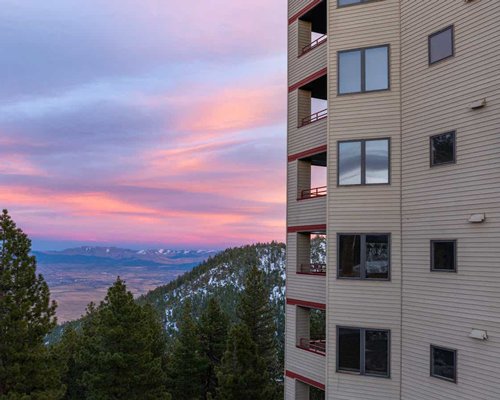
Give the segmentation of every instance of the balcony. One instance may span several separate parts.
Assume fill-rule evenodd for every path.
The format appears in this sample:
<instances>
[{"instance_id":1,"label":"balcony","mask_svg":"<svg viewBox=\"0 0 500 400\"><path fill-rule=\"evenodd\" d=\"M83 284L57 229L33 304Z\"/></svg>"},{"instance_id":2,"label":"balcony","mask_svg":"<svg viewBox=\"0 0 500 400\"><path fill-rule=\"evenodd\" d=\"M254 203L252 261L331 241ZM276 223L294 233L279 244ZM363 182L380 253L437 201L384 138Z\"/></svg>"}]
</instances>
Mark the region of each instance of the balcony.
<instances>
[{"instance_id":1,"label":"balcony","mask_svg":"<svg viewBox=\"0 0 500 400\"><path fill-rule=\"evenodd\" d=\"M290 378L295 379L294 386L295 395L294 400L325 400L325 385L314 381L306 377L295 374L287 370L285 375Z\"/></svg>"},{"instance_id":2,"label":"balcony","mask_svg":"<svg viewBox=\"0 0 500 400\"><path fill-rule=\"evenodd\" d=\"M295 83L316 72L327 67L327 46L323 45L328 41L327 30L327 9L326 0L317 4L312 8L306 9L289 27L289 39L288 43L289 65L289 79L291 83Z\"/></svg>"},{"instance_id":3,"label":"balcony","mask_svg":"<svg viewBox=\"0 0 500 400\"><path fill-rule=\"evenodd\" d=\"M300 263L297 273L311 275L321 275L325 276L326 274L327 263L303 263L301 265Z\"/></svg>"},{"instance_id":4,"label":"balcony","mask_svg":"<svg viewBox=\"0 0 500 400\"><path fill-rule=\"evenodd\" d=\"M311 352L319 355L326 356L326 314L325 310L312 308L297 307L296 329L297 331L297 348Z\"/></svg>"},{"instance_id":5,"label":"balcony","mask_svg":"<svg viewBox=\"0 0 500 400\"><path fill-rule=\"evenodd\" d=\"M327 35L325 34L318 37L318 38L314 40L310 43L303 47L301 51L300 52L299 57L300 57L308 53L327 41Z\"/></svg>"},{"instance_id":6,"label":"balcony","mask_svg":"<svg viewBox=\"0 0 500 400\"><path fill-rule=\"evenodd\" d=\"M327 41L327 1L325 0L318 3L316 6L309 10L298 18L298 56L300 57L308 53Z\"/></svg>"},{"instance_id":7,"label":"balcony","mask_svg":"<svg viewBox=\"0 0 500 400\"><path fill-rule=\"evenodd\" d=\"M321 231L317 232L304 232L298 233L297 242L297 261L298 267L296 271L297 274L312 275L325 276L327 271L326 254L327 241L326 234Z\"/></svg>"},{"instance_id":8,"label":"balcony","mask_svg":"<svg viewBox=\"0 0 500 400\"><path fill-rule=\"evenodd\" d=\"M310 124L318 121L322 119L327 118L328 114L328 109L324 109L303 118L302 119L300 125L299 123L299 128Z\"/></svg>"},{"instance_id":9,"label":"balcony","mask_svg":"<svg viewBox=\"0 0 500 400\"><path fill-rule=\"evenodd\" d=\"M301 338L300 342L298 347L307 350L321 355L325 355L326 353L326 339L307 339Z\"/></svg>"},{"instance_id":10,"label":"balcony","mask_svg":"<svg viewBox=\"0 0 500 400\"><path fill-rule=\"evenodd\" d=\"M323 197L327 195L327 186L323 186L321 187L313 188L309 189L305 189L301 191L298 200L302 200L320 197Z\"/></svg>"},{"instance_id":11,"label":"balcony","mask_svg":"<svg viewBox=\"0 0 500 400\"><path fill-rule=\"evenodd\" d=\"M326 151L306 157L297 160L297 174L298 194L297 199L298 201L312 199L327 196L327 155Z\"/></svg>"},{"instance_id":12,"label":"balcony","mask_svg":"<svg viewBox=\"0 0 500 400\"><path fill-rule=\"evenodd\" d=\"M327 75L325 74L303 85L298 88L298 106L297 113L299 118L298 125L298 129L321 120L327 118L328 114L327 103Z\"/></svg>"}]
</instances>

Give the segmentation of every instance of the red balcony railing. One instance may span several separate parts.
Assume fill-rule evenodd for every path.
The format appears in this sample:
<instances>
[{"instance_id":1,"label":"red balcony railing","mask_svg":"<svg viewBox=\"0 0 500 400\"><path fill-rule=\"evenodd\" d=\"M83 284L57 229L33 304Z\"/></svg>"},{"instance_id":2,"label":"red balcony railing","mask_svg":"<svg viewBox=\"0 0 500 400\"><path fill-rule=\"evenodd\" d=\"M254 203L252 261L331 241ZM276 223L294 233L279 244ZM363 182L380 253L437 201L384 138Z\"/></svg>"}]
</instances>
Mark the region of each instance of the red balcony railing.
<instances>
[{"instance_id":1,"label":"red balcony railing","mask_svg":"<svg viewBox=\"0 0 500 400\"><path fill-rule=\"evenodd\" d=\"M300 53L299 57L309 52L323 43L326 42L327 38L327 35L325 34L304 47L303 48Z\"/></svg>"},{"instance_id":2,"label":"red balcony railing","mask_svg":"<svg viewBox=\"0 0 500 400\"><path fill-rule=\"evenodd\" d=\"M318 275L326 275L326 271L327 265L324 263L310 263L308 264L300 264L299 273L305 274Z\"/></svg>"},{"instance_id":3,"label":"red balcony railing","mask_svg":"<svg viewBox=\"0 0 500 400\"><path fill-rule=\"evenodd\" d=\"M301 191L298 200L311 199L309 198L323 197L327 195L327 185L322 187L313 188L309 189L305 189Z\"/></svg>"},{"instance_id":4,"label":"red balcony railing","mask_svg":"<svg viewBox=\"0 0 500 400\"><path fill-rule=\"evenodd\" d=\"M302 119L301 124L299 127L302 127L326 118L327 118L328 113L328 109L324 109Z\"/></svg>"},{"instance_id":5,"label":"red balcony railing","mask_svg":"<svg viewBox=\"0 0 500 400\"><path fill-rule=\"evenodd\" d=\"M324 339L313 339L315 340L301 338L299 342L299 346L297 347L307 350L321 355L325 355L326 353L326 340Z\"/></svg>"}]
</instances>

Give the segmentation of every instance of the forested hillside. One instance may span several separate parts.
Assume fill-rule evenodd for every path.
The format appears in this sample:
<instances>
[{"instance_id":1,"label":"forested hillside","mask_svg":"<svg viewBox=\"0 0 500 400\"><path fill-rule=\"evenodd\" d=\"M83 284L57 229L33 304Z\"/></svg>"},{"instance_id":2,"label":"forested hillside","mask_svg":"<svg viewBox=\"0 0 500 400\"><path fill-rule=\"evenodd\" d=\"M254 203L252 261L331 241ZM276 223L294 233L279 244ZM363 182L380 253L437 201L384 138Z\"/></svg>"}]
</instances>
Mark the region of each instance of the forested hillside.
<instances>
[{"instance_id":1,"label":"forested hillside","mask_svg":"<svg viewBox=\"0 0 500 400\"><path fill-rule=\"evenodd\" d=\"M50 290L42 275L36 275L36 257L31 255L30 241L5 211L0 217L0 280L7 294L0 299L5 311L2 321L1 355L4 362L0 369L0 399L17 399L36 392L36 398L65 400L117 398L163 400L222 399L277 400L283 397L283 361L285 289L285 244L274 242L229 249L213 256L191 271L137 299L127 288L126 282L118 277L99 304L90 303L83 318L64 325L48 336L56 324L55 316L57 304L50 301ZM323 262L325 257L324 238L312 238L311 262Z\"/></svg>"},{"instance_id":2,"label":"forested hillside","mask_svg":"<svg viewBox=\"0 0 500 400\"><path fill-rule=\"evenodd\" d=\"M276 242L266 243L228 249L210 258L198 266L166 285L160 287L139 298L137 302L150 304L160 312L164 320L167 333L170 335L175 333L185 299L191 299L194 315L200 315L210 297L216 297L224 311L234 320L235 316L235 309L238 293L242 290L244 277L252 266L256 266L265 273L267 285L270 291L270 301L275 308L278 325L279 336L282 336L283 329L285 282L285 244Z\"/></svg>"}]
</instances>

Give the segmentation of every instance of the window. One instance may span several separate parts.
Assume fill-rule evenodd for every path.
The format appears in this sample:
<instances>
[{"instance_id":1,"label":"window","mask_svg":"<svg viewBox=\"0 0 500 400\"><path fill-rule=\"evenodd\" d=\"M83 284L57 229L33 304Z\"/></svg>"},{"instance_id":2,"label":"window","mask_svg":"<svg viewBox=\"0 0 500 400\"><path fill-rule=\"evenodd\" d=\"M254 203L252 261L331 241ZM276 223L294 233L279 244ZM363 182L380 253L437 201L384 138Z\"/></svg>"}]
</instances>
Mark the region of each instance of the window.
<instances>
[{"instance_id":1,"label":"window","mask_svg":"<svg viewBox=\"0 0 500 400\"><path fill-rule=\"evenodd\" d=\"M338 68L339 72L338 81L338 90L339 94L349 94L385 90L389 90L389 45L380 46L362 49L344 51L338 52Z\"/></svg>"},{"instance_id":2,"label":"window","mask_svg":"<svg viewBox=\"0 0 500 400\"><path fill-rule=\"evenodd\" d=\"M456 240L432 240L431 243L431 271L443 271L456 272Z\"/></svg>"},{"instance_id":3,"label":"window","mask_svg":"<svg viewBox=\"0 0 500 400\"><path fill-rule=\"evenodd\" d=\"M390 332L385 330L337 327L337 372L349 372L372 376L389 377L390 373L389 360L389 354Z\"/></svg>"},{"instance_id":4,"label":"window","mask_svg":"<svg viewBox=\"0 0 500 400\"><path fill-rule=\"evenodd\" d=\"M449 58L454 56L454 26L451 26L430 35L428 40L429 54L429 64L433 64L438 62Z\"/></svg>"},{"instance_id":5,"label":"window","mask_svg":"<svg viewBox=\"0 0 500 400\"><path fill-rule=\"evenodd\" d=\"M455 163L456 159L456 133L453 131L433 136L430 138L431 160L431 166L453 163Z\"/></svg>"},{"instance_id":6,"label":"window","mask_svg":"<svg viewBox=\"0 0 500 400\"><path fill-rule=\"evenodd\" d=\"M338 237L338 278L366 279L388 280L390 268L390 234L340 234Z\"/></svg>"},{"instance_id":7,"label":"window","mask_svg":"<svg viewBox=\"0 0 500 400\"><path fill-rule=\"evenodd\" d=\"M359 4L371 2L376 0L338 0L338 6L341 7L346 6Z\"/></svg>"},{"instance_id":8,"label":"window","mask_svg":"<svg viewBox=\"0 0 500 400\"><path fill-rule=\"evenodd\" d=\"M339 142L338 147L338 185L345 185L389 184L389 163L390 143L389 139L378 139L376 140L365 140L357 141Z\"/></svg>"},{"instance_id":9,"label":"window","mask_svg":"<svg viewBox=\"0 0 500 400\"><path fill-rule=\"evenodd\" d=\"M457 378L456 374L457 364L457 350L448 349L432 345L431 346L431 370L430 372L431 376L453 382L456 382Z\"/></svg>"}]
</instances>

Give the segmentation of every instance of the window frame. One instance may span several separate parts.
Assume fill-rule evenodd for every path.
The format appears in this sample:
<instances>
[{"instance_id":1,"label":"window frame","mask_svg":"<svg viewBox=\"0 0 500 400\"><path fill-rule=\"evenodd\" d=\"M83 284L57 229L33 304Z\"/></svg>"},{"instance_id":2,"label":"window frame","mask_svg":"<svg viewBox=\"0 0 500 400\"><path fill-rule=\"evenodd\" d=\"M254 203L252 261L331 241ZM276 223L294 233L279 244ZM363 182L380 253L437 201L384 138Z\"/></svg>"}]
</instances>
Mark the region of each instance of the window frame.
<instances>
[{"instance_id":1,"label":"window frame","mask_svg":"<svg viewBox=\"0 0 500 400\"><path fill-rule=\"evenodd\" d=\"M455 130L451 130L453 131L449 131L438 134L433 135L429 137L429 150L430 166L431 168L436 167L455 164L457 163L457 131ZM448 134L453 134L454 139L453 142L453 160L451 161L440 163L434 163L433 160L433 139L440 136L446 135Z\"/></svg>"},{"instance_id":2,"label":"window frame","mask_svg":"<svg viewBox=\"0 0 500 400\"><path fill-rule=\"evenodd\" d=\"M342 280L371 281L390 282L392 278L391 273L392 267L391 263L392 243L392 238L390 233L352 233L338 232L337 235L337 261L336 274L337 279ZM366 271L366 236L372 236L370 235L381 236L388 236L388 274L387 278L367 278L363 277ZM340 236L355 236L360 235L360 277L350 277L340 276Z\"/></svg>"},{"instance_id":3,"label":"window frame","mask_svg":"<svg viewBox=\"0 0 500 400\"><path fill-rule=\"evenodd\" d=\"M349 49L345 50L337 51L337 96L343 96L361 94L382 92L391 91L391 44L384 44L380 45L359 48ZM387 48L387 71L388 85L386 89L366 90L366 50L375 49L377 48ZM342 93L340 91L340 55L344 53L349 53L352 52L361 52L361 90L356 92Z\"/></svg>"},{"instance_id":4,"label":"window frame","mask_svg":"<svg viewBox=\"0 0 500 400\"><path fill-rule=\"evenodd\" d=\"M454 57L456 52L455 49L455 28L454 24L451 24L439 30L429 35L428 36L428 65L431 66ZM431 40L436 36L447 31L447 30L451 30L452 49L452 54L444 58L440 59L436 61L432 61L431 56Z\"/></svg>"},{"instance_id":5,"label":"window frame","mask_svg":"<svg viewBox=\"0 0 500 400\"><path fill-rule=\"evenodd\" d=\"M342 5L340 4L340 0L337 0L337 8L341 8L348 7L356 6L364 4L376 2L380 1L382 0L361 0L357 3Z\"/></svg>"},{"instance_id":6,"label":"window frame","mask_svg":"<svg viewBox=\"0 0 500 400\"><path fill-rule=\"evenodd\" d=\"M373 377L385 379L391 379L391 329L371 328L362 328L350 326L338 325L336 327L336 373ZM366 373L366 331L387 332L388 336L387 345L387 374L385 375ZM346 370L342 370L339 365L340 357L339 358L340 350L339 331L342 329L358 330L360 335L359 351L360 353L360 372Z\"/></svg>"},{"instance_id":7,"label":"window frame","mask_svg":"<svg viewBox=\"0 0 500 400\"><path fill-rule=\"evenodd\" d=\"M342 140L337 142L337 187L367 186L372 186L391 185L391 137L382 137L380 138L362 139ZM366 142L373 141L381 141L385 139L388 143L388 183L366 183ZM349 184L340 184L340 147L342 143L352 143L355 142L361 142L361 183Z\"/></svg>"},{"instance_id":8,"label":"window frame","mask_svg":"<svg viewBox=\"0 0 500 400\"><path fill-rule=\"evenodd\" d=\"M430 375L431 377L446 381L448 382L457 383L457 377L458 355L458 350L431 344L430 347ZM447 378L439 375L434 374L433 368L434 364L434 349L445 350L453 353L454 359L454 379Z\"/></svg>"},{"instance_id":9,"label":"window frame","mask_svg":"<svg viewBox=\"0 0 500 400\"><path fill-rule=\"evenodd\" d=\"M458 269L457 261L458 259L457 255L458 243L457 239L432 239L430 242L430 268L431 272L457 273ZM454 247L453 246L454 255L453 253L454 265L454 269L435 269L434 252L435 254L434 245L436 243L453 243Z\"/></svg>"}]
</instances>

